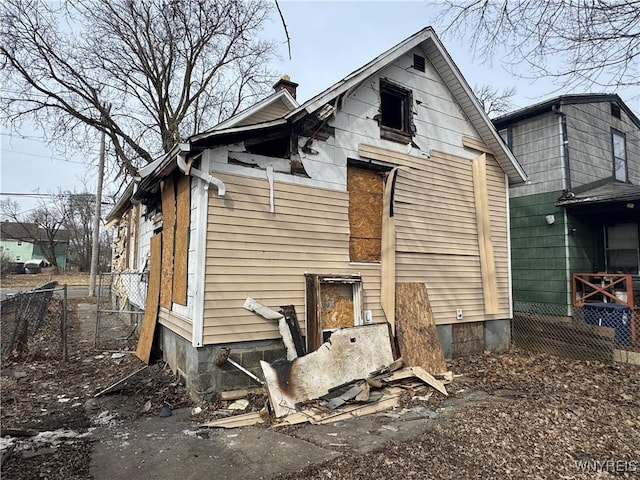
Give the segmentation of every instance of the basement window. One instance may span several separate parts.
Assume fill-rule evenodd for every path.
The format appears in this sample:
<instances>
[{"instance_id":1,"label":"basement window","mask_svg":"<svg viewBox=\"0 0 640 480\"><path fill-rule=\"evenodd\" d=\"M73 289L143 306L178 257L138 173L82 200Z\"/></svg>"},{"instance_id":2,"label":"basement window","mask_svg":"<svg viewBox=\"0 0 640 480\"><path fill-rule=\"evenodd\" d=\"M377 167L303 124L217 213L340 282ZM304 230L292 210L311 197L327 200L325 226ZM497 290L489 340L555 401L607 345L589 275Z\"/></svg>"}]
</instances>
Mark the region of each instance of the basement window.
<instances>
[{"instance_id":1,"label":"basement window","mask_svg":"<svg viewBox=\"0 0 640 480\"><path fill-rule=\"evenodd\" d=\"M382 78L380 81L380 122L381 138L404 143L410 143L412 134L411 121L411 110L412 100L411 92Z\"/></svg>"}]
</instances>

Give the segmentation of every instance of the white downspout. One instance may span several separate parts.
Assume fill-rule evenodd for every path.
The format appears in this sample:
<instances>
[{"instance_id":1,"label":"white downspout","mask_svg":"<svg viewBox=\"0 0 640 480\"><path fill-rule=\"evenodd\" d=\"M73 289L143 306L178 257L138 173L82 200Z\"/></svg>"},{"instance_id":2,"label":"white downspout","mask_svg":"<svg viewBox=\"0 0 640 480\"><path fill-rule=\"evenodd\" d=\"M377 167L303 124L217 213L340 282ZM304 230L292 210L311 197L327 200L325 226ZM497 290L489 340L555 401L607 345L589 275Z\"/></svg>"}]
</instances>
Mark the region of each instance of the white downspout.
<instances>
[{"instance_id":1,"label":"white downspout","mask_svg":"<svg viewBox=\"0 0 640 480\"><path fill-rule=\"evenodd\" d=\"M205 181L205 190L208 190L209 185L212 184L216 186L218 191L218 196L223 197L226 193L226 187L221 180L207 173L192 167L187 172L186 155L190 150L190 145L183 143L178 145L179 149L177 156L177 165L181 171L187 174L201 179Z\"/></svg>"}]
</instances>

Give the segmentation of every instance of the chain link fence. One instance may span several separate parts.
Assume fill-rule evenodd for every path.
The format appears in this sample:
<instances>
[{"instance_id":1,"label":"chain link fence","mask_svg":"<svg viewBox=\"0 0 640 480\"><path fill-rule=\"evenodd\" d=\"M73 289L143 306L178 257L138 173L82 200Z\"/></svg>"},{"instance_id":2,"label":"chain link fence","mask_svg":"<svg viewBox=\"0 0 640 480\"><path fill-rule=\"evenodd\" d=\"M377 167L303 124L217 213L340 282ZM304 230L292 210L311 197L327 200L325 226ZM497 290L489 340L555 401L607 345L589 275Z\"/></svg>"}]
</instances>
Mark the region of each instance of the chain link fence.
<instances>
[{"instance_id":1,"label":"chain link fence","mask_svg":"<svg viewBox=\"0 0 640 480\"><path fill-rule=\"evenodd\" d=\"M514 302L514 308L512 328L512 343L517 347L527 350L581 360L595 360L607 363L618 362L640 364L639 315L632 308L622 304L612 303L599 303L587 304L579 308L574 307L567 311L567 306Z\"/></svg>"},{"instance_id":2,"label":"chain link fence","mask_svg":"<svg viewBox=\"0 0 640 480\"><path fill-rule=\"evenodd\" d=\"M0 332L2 359L20 361L27 360L50 359L67 360L67 338L68 334L67 313L67 285L58 286L55 281L30 291L20 292L9 296L0 303Z\"/></svg>"},{"instance_id":3,"label":"chain link fence","mask_svg":"<svg viewBox=\"0 0 640 480\"><path fill-rule=\"evenodd\" d=\"M139 332L139 328L142 322L146 297L147 281L147 273L133 272L104 272L99 274L97 290L97 313L94 346L101 349L135 349Z\"/></svg>"}]
</instances>

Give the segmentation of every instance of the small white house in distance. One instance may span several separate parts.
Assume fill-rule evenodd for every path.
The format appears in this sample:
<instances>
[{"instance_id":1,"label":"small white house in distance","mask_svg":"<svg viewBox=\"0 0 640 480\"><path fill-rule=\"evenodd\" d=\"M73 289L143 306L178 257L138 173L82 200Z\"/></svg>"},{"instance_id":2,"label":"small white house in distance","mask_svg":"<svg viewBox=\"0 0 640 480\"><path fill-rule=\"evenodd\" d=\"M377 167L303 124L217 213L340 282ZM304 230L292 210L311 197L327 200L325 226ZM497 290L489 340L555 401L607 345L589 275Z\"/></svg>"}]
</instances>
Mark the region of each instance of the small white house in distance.
<instances>
[{"instance_id":1,"label":"small white house in distance","mask_svg":"<svg viewBox=\"0 0 640 480\"><path fill-rule=\"evenodd\" d=\"M293 305L308 352L316 349L335 328L371 323L395 324L395 292L397 283L425 283L444 354L451 357L489 350L498 351L509 348L511 314L508 208L508 187L526 180L524 172L496 132L464 78L431 28L425 28L382 54L306 102L297 104L295 83L283 76L272 95L207 132L192 137L141 171L142 180L121 199L108 218L116 226L115 265L122 269L142 270L146 264L150 273L145 316L157 318L159 329L155 342L172 368L184 375L193 395L204 396L223 389L244 387L251 379L239 372L217 368L214 361L223 347L230 348L233 359L258 374L260 360L273 360L285 356L278 325L242 307L249 296L274 310Z\"/></svg>"}]
</instances>

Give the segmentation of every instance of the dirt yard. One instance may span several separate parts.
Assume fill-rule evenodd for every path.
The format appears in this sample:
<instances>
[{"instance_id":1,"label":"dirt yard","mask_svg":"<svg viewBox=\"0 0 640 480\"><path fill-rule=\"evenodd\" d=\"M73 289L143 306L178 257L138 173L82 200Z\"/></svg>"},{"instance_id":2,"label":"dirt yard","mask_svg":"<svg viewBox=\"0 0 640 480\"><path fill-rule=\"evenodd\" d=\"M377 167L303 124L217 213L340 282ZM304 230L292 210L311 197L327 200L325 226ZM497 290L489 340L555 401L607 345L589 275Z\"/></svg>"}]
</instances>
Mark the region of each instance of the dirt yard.
<instances>
[{"instance_id":1,"label":"dirt yard","mask_svg":"<svg viewBox=\"0 0 640 480\"><path fill-rule=\"evenodd\" d=\"M425 434L408 441L392 441L379 450L365 454L343 449L338 460L275 478L284 479L498 479L579 479L608 478L610 474L623 478L638 478L640 474L640 368L627 365L607 365L516 352L502 355L487 354L451 362L450 367L457 376L448 387L449 398L433 395L428 406L438 412L473 392L489 393L434 420ZM2 358L1 382L2 394L2 478L7 480L46 479L88 479L90 458L93 446L87 432L97 418L94 395L139 368L141 364L134 356L94 350L79 340L78 320L72 313L80 300L71 300L71 348L68 362L35 359L17 364ZM157 414L164 404L174 408L193 405L182 386L161 362L148 368L143 375L133 376L119 392L107 397L121 419ZM21 437L60 429L68 432L64 439L37 444L28 450L16 448ZM202 405L201 420L208 420L218 404ZM297 427L288 427L283 433L296 437Z\"/></svg>"},{"instance_id":2,"label":"dirt yard","mask_svg":"<svg viewBox=\"0 0 640 480\"><path fill-rule=\"evenodd\" d=\"M28 289L41 286L49 282L56 281L61 285L76 286L89 286L89 273L61 273L55 274L52 268L44 268L41 273L35 274L12 274L4 276L0 280L0 285L4 288L23 288Z\"/></svg>"}]
</instances>

